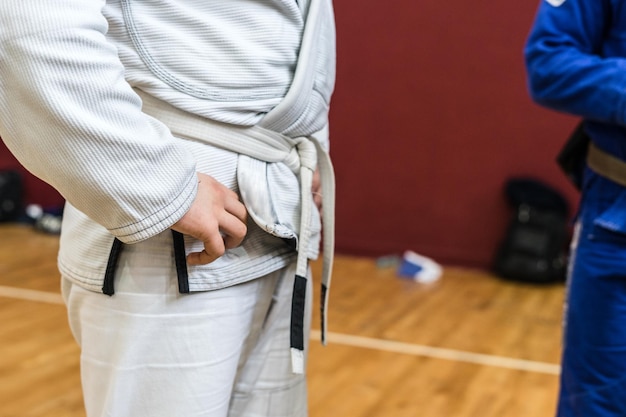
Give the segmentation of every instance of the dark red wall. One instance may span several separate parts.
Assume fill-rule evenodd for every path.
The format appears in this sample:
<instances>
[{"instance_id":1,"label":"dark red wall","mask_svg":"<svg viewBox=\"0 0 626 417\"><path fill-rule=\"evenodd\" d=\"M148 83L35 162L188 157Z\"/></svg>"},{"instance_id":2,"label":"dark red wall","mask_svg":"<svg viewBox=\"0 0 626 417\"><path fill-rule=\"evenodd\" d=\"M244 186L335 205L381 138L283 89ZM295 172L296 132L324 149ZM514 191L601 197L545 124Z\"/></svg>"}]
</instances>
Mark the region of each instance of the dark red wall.
<instances>
[{"instance_id":1,"label":"dark red wall","mask_svg":"<svg viewBox=\"0 0 626 417\"><path fill-rule=\"evenodd\" d=\"M335 2L338 37L338 80L331 113L332 153L337 173L337 248L340 253L374 256L398 253L410 249L434 258L442 263L484 267L489 264L511 214L502 196L502 186L509 176L531 175L561 190L574 205L577 194L557 169L554 158L563 141L575 123L575 119L539 108L530 101L526 91L522 49L537 5L536 1L520 2L472 2L457 0L397 0L387 3L369 0L343 0ZM54 200L60 198L44 184L30 179L28 193L30 200ZM0 151L0 168L8 160L5 149Z\"/></svg>"},{"instance_id":2,"label":"dark red wall","mask_svg":"<svg viewBox=\"0 0 626 417\"><path fill-rule=\"evenodd\" d=\"M338 180L337 217L337 248L339 252L374 256L413 250L449 264L488 266L509 218L509 210L502 196L502 186L509 176L531 175L559 189L574 203L577 195L554 165L554 157L576 119L536 107L527 96L522 49L536 9L537 2L483 2L424 0L398 0L388 3L365 0L343 0L335 2L338 31L338 81L331 114L332 151Z\"/></svg>"},{"instance_id":3,"label":"dark red wall","mask_svg":"<svg viewBox=\"0 0 626 417\"><path fill-rule=\"evenodd\" d=\"M61 207L64 201L62 197L50 186L32 175L23 168L19 163L10 153L4 144L0 140L0 170L17 170L22 173L24 184L24 198L26 204L38 204L48 209L55 209Z\"/></svg>"}]
</instances>

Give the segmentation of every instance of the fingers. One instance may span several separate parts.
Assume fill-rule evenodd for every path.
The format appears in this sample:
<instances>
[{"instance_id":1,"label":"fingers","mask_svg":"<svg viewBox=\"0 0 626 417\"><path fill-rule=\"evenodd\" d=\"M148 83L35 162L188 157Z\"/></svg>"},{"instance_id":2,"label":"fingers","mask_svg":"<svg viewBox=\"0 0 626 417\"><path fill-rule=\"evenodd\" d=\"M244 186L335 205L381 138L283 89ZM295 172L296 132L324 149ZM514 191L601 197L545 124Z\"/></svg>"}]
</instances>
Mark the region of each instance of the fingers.
<instances>
[{"instance_id":1,"label":"fingers","mask_svg":"<svg viewBox=\"0 0 626 417\"><path fill-rule=\"evenodd\" d=\"M187 255L187 264L191 266L205 265L211 263L221 257L225 252L223 244L221 244L222 249L217 251L211 251L211 249L208 253L206 249L200 252L192 252ZM207 247L206 243L204 247Z\"/></svg>"},{"instance_id":2,"label":"fingers","mask_svg":"<svg viewBox=\"0 0 626 417\"><path fill-rule=\"evenodd\" d=\"M190 210L171 228L180 232L191 236L203 242L204 250L188 254L187 261L188 265L201 265L211 263L223 255L226 250L240 245L247 234L247 211L244 205L240 202L237 194L209 176L202 174L198 174L198 192Z\"/></svg>"},{"instance_id":3,"label":"fingers","mask_svg":"<svg viewBox=\"0 0 626 417\"><path fill-rule=\"evenodd\" d=\"M314 172L313 177L312 185L311 187L314 203L319 211L321 212L322 206L322 196L321 179L319 169L318 167Z\"/></svg>"},{"instance_id":4,"label":"fingers","mask_svg":"<svg viewBox=\"0 0 626 417\"><path fill-rule=\"evenodd\" d=\"M225 211L232 215L242 223L246 223L248 214L244 204L240 201L237 194L231 190L227 189L228 193L229 192L225 202L224 203L224 207Z\"/></svg>"},{"instance_id":5,"label":"fingers","mask_svg":"<svg viewBox=\"0 0 626 417\"><path fill-rule=\"evenodd\" d=\"M311 188L314 193L319 193L321 190L321 178L319 170L317 167L313 174L312 183L312 184Z\"/></svg>"},{"instance_id":6,"label":"fingers","mask_svg":"<svg viewBox=\"0 0 626 417\"><path fill-rule=\"evenodd\" d=\"M312 192L314 204L321 213L322 205L322 194L318 192Z\"/></svg>"},{"instance_id":7,"label":"fingers","mask_svg":"<svg viewBox=\"0 0 626 417\"><path fill-rule=\"evenodd\" d=\"M193 252L187 255L187 261L189 265L201 265L211 263L223 255L227 249L231 249L240 245L243 241L247 232L247 227L241 220L234 216L227 214L228 219L220 222L220 227L215 229L203 240L204 250L200 252Z\"/></svg>"},{"instance_id":8,"label":"fingers","mask_svg":"<svg viewBox=\"0 0 626 417\"><path fill-rule=\"evenodd\" d=\"M216 233L210 233L209 238L204 241L204 250L201 252L194 252L187 255L187 262L190 265L202 265L210 263L214 261L223 255L227 249L231 249L239 246L243 241L247 232L247 226L237 217L227 213L224 220L219 222L220 226Z\"/></svg>"},{"instance_id":9,"label":"fingers","mask_svg":"<svg viewBox=\"0 0 626 417\"><path fill-rule=\"evenodd\" d=\"M225 249L230 249L239 246L245 237L247 232L247 211L245 207L241 202L237 194L231 190L226 189L226 195L224 201L223 211L221 216L218 220L218 231L222 239Z\"/></svg>"},{"instance_id":10,"label":"fingers","mask_svg":"<svg viewBox=\"0 0 626 417\"><path fill-rule=\"evenodd\" d=\"M247 227L245 223L246 218L242 219L229 213L225 217L220 223L220 231L225 249L230 249L240 245L245 237L247 232Z\"/></svg>"}]
</instances>

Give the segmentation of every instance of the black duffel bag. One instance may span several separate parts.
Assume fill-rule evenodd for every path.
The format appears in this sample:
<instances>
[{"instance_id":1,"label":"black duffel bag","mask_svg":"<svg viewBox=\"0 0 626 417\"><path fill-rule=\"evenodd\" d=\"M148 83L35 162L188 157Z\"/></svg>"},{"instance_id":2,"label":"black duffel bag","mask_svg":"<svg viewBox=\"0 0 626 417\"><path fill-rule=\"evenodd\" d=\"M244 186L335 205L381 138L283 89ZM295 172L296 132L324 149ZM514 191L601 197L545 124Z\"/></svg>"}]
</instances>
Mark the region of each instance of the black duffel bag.
<instances>
[{"instance_id":1,"label":"black duffel bag","mask_svg":"<svg viewBox=\"0 0 626 417\"><path fill-rule=\"evenodd\" d=\"M8 222L17 220L23 211L23 196L24 192L22 175L17 170L0 170L0 222Z\"/></svg>"},{"instance_id":2,"label":"black duffel bag","mask_svg":"<svg viewBox=\"0 0 626 417\"><path fill-rule=\"evenodd\" d=\"M567 201L559 192L539 181L527 178L512 178L505 185L505 195L513 210L512 216L503 239L498 247L493 264L493 271L502 278L518 281L537 283L555 282L564 280L566 275L568 246L570 235L568 215L569 209Z\"/></svg>"}]
</instances>

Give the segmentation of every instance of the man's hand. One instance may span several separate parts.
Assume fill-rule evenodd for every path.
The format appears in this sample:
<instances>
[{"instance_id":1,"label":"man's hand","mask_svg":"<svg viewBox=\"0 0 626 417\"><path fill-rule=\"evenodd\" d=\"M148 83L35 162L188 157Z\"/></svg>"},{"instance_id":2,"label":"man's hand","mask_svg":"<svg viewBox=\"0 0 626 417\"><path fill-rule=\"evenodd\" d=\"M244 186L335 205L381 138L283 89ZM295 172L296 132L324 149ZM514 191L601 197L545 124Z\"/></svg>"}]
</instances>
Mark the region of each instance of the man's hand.
<instances>
[{"instance_id":1,"label":"man's hand","mask_svg":"<svg viewBox=\"0 0 626 417\"><path fill-rule=\"evenodd\" d=\"M246 222L247 218L247 211L245 207L239 200L237 194L208 175L198 173L198 193L189 211L176 223L170 228L174 230L201 240L204 244L204 251L191 253L187 257L187 264L192 265L199 265L211 263L224 254L226 250L240 245L247 232Z\"/></svg>"},{"instance_id":2,"label":"man's hand","mask_svg":"<svg viewBox=\"0 0 626 417\"><path fill-rule=\"evenodd\" d=\"M322 205L322 194L320 174L319 169L315 169L313 177L312 188L313 199L316 206L321 215Z\"/></svg>"}]
</instances>

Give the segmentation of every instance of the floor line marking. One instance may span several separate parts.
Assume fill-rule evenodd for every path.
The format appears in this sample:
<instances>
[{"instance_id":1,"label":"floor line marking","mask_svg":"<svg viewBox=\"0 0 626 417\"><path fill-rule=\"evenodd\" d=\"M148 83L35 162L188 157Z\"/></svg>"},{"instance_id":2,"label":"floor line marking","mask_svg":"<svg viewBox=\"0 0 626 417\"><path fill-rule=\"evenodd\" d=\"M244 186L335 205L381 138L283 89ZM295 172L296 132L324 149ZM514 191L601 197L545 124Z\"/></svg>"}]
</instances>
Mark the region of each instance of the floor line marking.
<instances>
[{"instance_id":1,"label":"floor line marking","mask_svg":"<svg viewBox=\"0 0 626 417\"><path fill-rule=\"evenodd\" d=\"M16 299L40 302L55 304L64 304L63 300L61 295L57 293L12 287L0 286L0 297L12 298Z\"/></svg>"},{"instance_id":2,"label":"floor line marking","mask_svg":"<svg viewBox=\"0 0 626 417\"><path fill-rule=\"evenodd\" d=\"M401 342L378 339L330 332L327 334L327 339L330 344L335 343L347 346L365 348L383 351L455 361L494 367L500 367L509 369L556 375L560 375L560 366L555 364L535 361L469 352ZM313 340L320 340L320 331L314 331L310 333Z\"/></svg>"},{"instance_id":3,"label":"floor line marking","mask_svg":"<svg viewBox=\"0 0 626 417\"><path fill-rule=\"evenodd\" d=\"M477 353L394 341L329 332L327 336L328 342L348 346L419 356L462 362L494 367L499 367L516 370L556 375L560 375L560 366L556 364ZM4 286L0 286L0 297L63 305L64 303L61 295L57 293L26 289ZM311 339L320 341L320 332L314 329L311 333Z\"/></svg>"}]
</instances>

